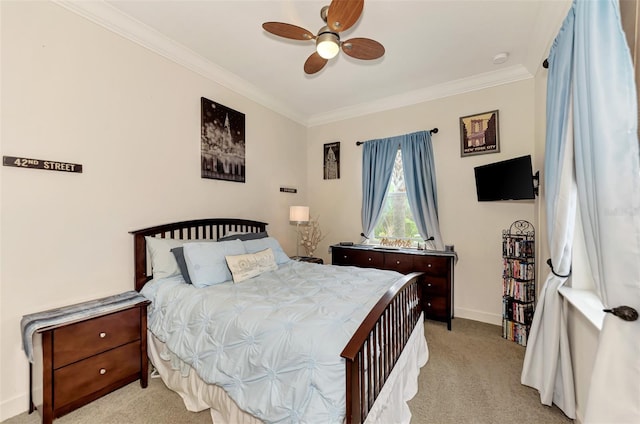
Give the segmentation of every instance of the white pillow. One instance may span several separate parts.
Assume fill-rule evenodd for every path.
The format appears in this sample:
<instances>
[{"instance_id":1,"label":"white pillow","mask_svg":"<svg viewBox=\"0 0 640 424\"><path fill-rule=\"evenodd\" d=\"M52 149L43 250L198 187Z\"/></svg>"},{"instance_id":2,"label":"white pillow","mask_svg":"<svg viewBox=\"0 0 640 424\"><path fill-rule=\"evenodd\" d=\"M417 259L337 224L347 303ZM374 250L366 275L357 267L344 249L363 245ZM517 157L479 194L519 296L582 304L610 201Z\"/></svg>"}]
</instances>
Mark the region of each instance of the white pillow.
<instances>
[{"instance_id":1,"label":"white pillow","mask_svg":"<svg viewBox=\"0 0 640 424\"><path fill-rule=\"evenodd\" d=\"M247 253L254 253L270 248L272 249L275 259L276 263L279 265L290 261L291 260L288 256L283 250L279 243L275 238L271 237L266 237L259 239L252 240L248 240L241 242L243 243Z\"/></svg>"},{"instance_id":2,"label":"white pillow","mask_svg":"<svg viewBox=\"0 0 640 424\"><path fill-rule=\"evenodd\" d=\"M273 252L270 248L256 253L230 256L226 256L226 261L231 272L235 283L238 283L256 276L264 272L276 270L278 268Z\"/></svg>"},{"instance_id":3,"label":"white pillow","mask_svg":"<svg viewBox=\"0 0 640 424\"><path fill-rule=\"evenodd\" d=\"M226 262L225 256L242 254L247 253L242 241L238 240L231 240L220 242L211 243L203 242L185 243L183 246L183 251L189 275L193 285L200 288L229 281L232 277Z\"/></svg>"},{"instance_id":4,"label":"white pillow","mask_svg":"<svg viewBox=\"0 0 640 424\"><path fill-rule=\"evenodd\" d=\"M159 238L146 236L145 239L151 261L151 265L154 279L165 278L180 275L180 270L176 261L175 257L171 251L171 248L180 247L188 240L164 238Z\"/></svg>"}]
</instances>

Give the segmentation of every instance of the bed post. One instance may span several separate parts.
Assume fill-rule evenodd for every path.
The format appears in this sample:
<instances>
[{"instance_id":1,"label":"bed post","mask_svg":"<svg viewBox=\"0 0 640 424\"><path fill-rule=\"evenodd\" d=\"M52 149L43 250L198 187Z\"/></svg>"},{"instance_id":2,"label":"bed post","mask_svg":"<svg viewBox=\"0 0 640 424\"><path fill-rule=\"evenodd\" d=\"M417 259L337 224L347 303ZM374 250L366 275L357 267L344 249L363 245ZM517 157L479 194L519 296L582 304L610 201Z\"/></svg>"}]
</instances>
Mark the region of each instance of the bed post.
<instances>
[{"instance_id":1,"label":"bed post","mask_svg":"<svg viewBox=\"0 0 640 424\"><path fill-rule=\"evenodd\" d=\"M146 273L147 268L146 257L146 242L143 234L134 234L134 280L135 290L139 292L148 280Z\"/></svg>"},{"instance_id":2,"label":"bed post","mask_svg":"<svg viewBox=\"0 0 640 424\"><path fill-rule=\"evenodd\" d=\"M358 372L360 365L358 355L354 361L346 360L346 420L346 424L358 423L362 422L361 418L360 379L360 373Z\"/></svg>"}]
</instances>

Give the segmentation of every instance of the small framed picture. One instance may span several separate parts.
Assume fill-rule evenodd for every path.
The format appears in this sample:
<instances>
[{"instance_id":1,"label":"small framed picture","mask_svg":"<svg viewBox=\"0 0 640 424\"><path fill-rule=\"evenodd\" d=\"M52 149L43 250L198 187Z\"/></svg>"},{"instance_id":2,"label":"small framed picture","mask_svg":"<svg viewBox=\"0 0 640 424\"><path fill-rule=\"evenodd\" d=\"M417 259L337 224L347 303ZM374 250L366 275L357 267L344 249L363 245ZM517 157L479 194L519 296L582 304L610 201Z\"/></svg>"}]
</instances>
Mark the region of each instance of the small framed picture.
<instances>
[{"instance_id":1,"label":"small framed picture","mask_svg":"<svg viewBox=\"0 0 640 424\"><path fill-rule=\"evenodd\" d=\"M460 118L461 153L461 157L491 153L496 153L500 151L499 132L499 121L498 110L486 112L467 116Z\"/></svg>"},{"instance_id":2,"label":"small framed picture","mask_svg":"<svg viewBox=\"0 0 640 424\"><path fill-rule=\"evenodd\" d=\"M325 180L330 179L340 179L340 142L334 142L325 144L324 145L323 164L324 178Z\"/></svg>"}]
</instances>

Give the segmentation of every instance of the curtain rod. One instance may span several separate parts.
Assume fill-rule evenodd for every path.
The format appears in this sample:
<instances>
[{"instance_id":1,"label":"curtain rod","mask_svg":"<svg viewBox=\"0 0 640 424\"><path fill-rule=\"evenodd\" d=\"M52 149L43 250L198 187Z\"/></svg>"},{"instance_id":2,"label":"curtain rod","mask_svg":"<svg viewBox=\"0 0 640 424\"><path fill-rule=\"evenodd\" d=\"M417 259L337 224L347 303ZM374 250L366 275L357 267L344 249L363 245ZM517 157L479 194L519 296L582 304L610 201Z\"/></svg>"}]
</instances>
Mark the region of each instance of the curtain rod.
<instances>
[{"instance_id":1,"label":"curtain rod","mask_svg":"<svg viewBox=\"0 0 640 424\"><path fill-rule=\"evenodd\" d=\"M438 128L434 128L430 130L429 131L430 134L435 134L439 132ZM358 146L365 143L364 141L357 141L356 144Z\"/></svg>"}]
</instances>

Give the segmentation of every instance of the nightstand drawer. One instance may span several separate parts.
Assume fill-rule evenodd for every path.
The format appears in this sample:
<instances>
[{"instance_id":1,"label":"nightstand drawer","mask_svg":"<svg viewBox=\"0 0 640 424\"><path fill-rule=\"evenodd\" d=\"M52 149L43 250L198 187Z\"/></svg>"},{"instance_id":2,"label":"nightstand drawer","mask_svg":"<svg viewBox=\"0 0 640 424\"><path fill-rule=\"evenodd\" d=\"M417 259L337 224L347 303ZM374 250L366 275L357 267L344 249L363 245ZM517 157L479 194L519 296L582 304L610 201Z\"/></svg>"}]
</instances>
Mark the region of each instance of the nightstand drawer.
<instances>
[{"instance_id":1,"label":"nightstand drawer","mask_svg":"<svg viewBox=\"0 0 640 424\"><path fill-rule=\"evenodd\" d=\"M117 382L140 372L141 367L140 350L140 341L136 341L64 367L54 371L54 379L56 383L54 389L54 408L58 409L69 403L105 388Z\"/></svg>"},{"instance_id":2,"label":"nightstand drawer","mask_svg":"<svg viewBox=\"0 0 640 424\"><path fill-rule=\"evenodd\" d=\"M56 369L90 356L139 339L141 334L140 323L140 308L133 308L81 322L53 330L53 368Z\"/></svg>"}]
</instances>

